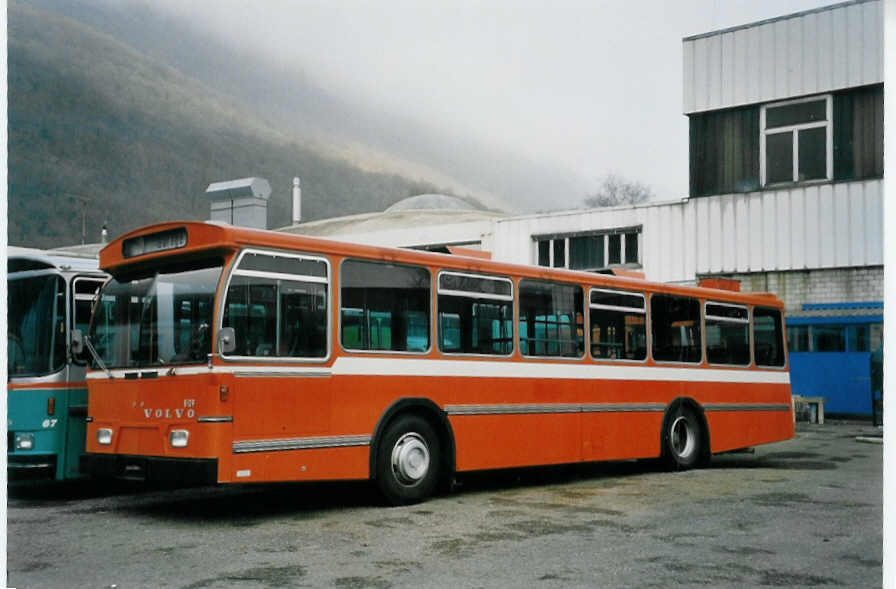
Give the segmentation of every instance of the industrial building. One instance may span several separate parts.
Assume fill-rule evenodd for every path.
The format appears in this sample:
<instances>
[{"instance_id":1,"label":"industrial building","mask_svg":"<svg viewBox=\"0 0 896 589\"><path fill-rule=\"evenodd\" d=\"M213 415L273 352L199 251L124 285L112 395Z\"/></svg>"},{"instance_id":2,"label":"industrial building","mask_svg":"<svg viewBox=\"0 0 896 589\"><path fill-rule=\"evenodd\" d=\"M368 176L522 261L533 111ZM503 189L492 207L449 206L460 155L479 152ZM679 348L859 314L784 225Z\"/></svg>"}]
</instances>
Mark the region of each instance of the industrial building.
<instances>
[{"instance_id":1,"label":"industrial building","mask_svg":"<svg viewBox=\"0 0 896 589\"><path fill-rule=\"evenodd\" d=\"M677 201L586 211L575 211L501 219L496 223L493 257L498 260L592 270L613 267L640 269L650 280L689 283L708 277L738 280L743 291L771 291L786 303L793 394L825 397L827 412L867 416L872 413L869 354L881 345L883 296L883 10L881 0L857 0L683 39L683 112L689 119L690 195Z\"/></svg>"}]
</instances>

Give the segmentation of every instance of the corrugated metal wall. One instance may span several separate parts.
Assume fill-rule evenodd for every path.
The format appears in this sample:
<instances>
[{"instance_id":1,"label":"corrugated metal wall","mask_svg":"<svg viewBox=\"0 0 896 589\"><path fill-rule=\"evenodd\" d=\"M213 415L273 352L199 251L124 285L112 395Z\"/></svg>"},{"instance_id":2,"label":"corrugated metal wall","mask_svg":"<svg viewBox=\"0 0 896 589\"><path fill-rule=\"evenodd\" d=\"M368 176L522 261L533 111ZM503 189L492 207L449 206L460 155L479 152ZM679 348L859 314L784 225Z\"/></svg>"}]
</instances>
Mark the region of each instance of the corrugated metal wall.
<instances>
[{"instance_id":1,"label":"corrugated metal wall","mask_svg":"<svg viewBox=\"0 0 896 589\"><path fill-rule=\"evenodd\" d=\"M496 222L492 259L525 264L535 264L533 235L573 233L642 225L641 259L647 279L665 282L693 281L697 274L795 270L878 265L883 264L882 179L813 185L796 188L690 199L686 201L617 209L582 211L506 219Z\"/></svg>"},{"instance_id":2,"label":"corrugated metal wall","mask_svg":"<svg viewBox=\"0 0 896 589\"><path fill-rule=\"evenodd\" d=\"M746 27L688 38L683 41L683 106L685 114L775 100L883 82L883 8L880 0L870 0L842 4Z\"/></svg>"}]
</instances>

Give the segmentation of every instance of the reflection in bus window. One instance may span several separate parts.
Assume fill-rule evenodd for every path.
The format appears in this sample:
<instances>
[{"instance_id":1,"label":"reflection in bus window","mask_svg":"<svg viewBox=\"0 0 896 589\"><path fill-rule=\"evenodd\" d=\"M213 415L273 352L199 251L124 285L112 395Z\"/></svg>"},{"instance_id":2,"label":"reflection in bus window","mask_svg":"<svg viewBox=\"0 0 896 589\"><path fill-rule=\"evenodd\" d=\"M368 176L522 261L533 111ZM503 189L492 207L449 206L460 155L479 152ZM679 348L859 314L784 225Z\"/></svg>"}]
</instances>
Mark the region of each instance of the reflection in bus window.
<instances>
[{"instance_id":1,"label":"reflection in bus window","mask_svg":"<svg viewBox=\"0 0 896 589\"><path fill-rule=\"evenodd\" d=\"M167 268L168 271L129 280L111 280L104 289L90 328L91 341L107 367L131 367L204 362L211 351L212 304L221 270L220 262L216 260L208 267Z\"/></svg>"},{"instance_id":2,"label":"reflection in bus window","mask_svg":"<svg viewBox=\"0 0 896 589\"><path fill-rule=\"evenodd\" d=\"M424 268L360 260L346 260L341 267L341 339L344 349L424 352L429 348L430 302L430 273Z\"/></svg>"},{"instance_id":3,"label":"reflection in bus window","mask_svg":"<svg viewBox=\"0 0 896 589\"><path fill-rule=\"evenodd\" d=\"M65 303L65 282L59 275L45 274L8 281L8 370L10 376L38 376L52 373L62 369L66 360Z\"/></svg>"},{"instance_id":4,"label":"reflection in bus window","mask_svg":"<svg viewBox=\"0 0 896 589\"><path fill-rule=\"evenodd\" d=\"M85 336L88 331L94 300L99 290L103 285L103 281L93 278L78 277L74 279L72 289L73 305L72 309L73 317L73 328L80 330ZM88 359L88 353L86 349L82 349L79 355L73 354L72 360L75 364L84 365Z\"/></svg>"},{"instance_id":5,"label":"reflection in bus window","mask_svg":"<svg viewBox=\"0 0 896 589\"><path fill-rule=\"evenodd\" d=\"M630 360L645 360L647 351L646 334L646 315L644 294L600 289L592 289L590 296L590 312L591 354L594 359L609 360L623 359Z\"/></svg>"},{"instance_id":6,"label":"reflection in bus window","mask_svg":"<svg viewBox=\"0 0 896 589\"><path fill-rule=\"evenodd\" d=\"M707 302L705 308L705 320L707 361L712 364L748 365L750 362L748 309L745 307Z\"/></svg>"},{"instance_id":7,"label":"reflection in bus window","mask_svg":"<svg viewBox=\"0 0 896 589\"><path fill-rule=\"evenodd\" d=\"M582 289L576 286L525 279L519 282L520 350L524 355L535 356L550 356L581 357L584 353L583 310L583 300Z\"/></svg>"},{"instance_id":8,"label":"reflection in bus window","mask_svg":"<svg viewBox=\"0 0 896 589\"><path fill-rule=\"evenodd\" d=\"M322 358L327 356L327 305L328 295L326 263L322 260L289 256L247 252L241 260L228 289L222 326L234 328L236 346L232 354L236 356L292 358Z\"/></svg>"},{"instance_id":9,"label":"reflection in bus window","mask_svg":"<svg viewBox=\"0 0 896 589\"><path fill-rule=\"evenodd\" d=\"M753 322L755 363L760 366L785 366L785 360L781 312L776 309L760 307L755 307L753 313Z\"/></svg>"},{"instance_id":10,"label":"reflection in bus window","mask_svg":"<svg viewBox=\"0 0 896 589\"><path fill-rule=\"evenodd\" d=\"M651 326L653 357L656 361L687 362L699 363L701 359L700 305L697 299L685 297L665 295L652 295L651 300Z\"/></svg>"},{"instance_id":11,"label":"reflection in bus window","mask_svg":"<svg viewBox=\"0 0 896 589\"><path fill-rule=\"evenodd\" d=\"M512 317L512 283L507 279L446 272L439 275L438 313L439 319L439 347L442 352L500 355L510 354L513 348Z\"/></svg>"}]
</instances>

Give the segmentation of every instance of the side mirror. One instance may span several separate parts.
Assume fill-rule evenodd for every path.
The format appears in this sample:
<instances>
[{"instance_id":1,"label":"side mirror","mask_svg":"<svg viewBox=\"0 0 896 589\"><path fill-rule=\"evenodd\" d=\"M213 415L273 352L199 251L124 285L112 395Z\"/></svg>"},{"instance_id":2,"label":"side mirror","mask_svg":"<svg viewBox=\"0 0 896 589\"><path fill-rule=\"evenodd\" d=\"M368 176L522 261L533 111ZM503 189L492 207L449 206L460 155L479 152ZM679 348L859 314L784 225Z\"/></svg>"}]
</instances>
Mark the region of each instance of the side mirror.
<instances>
[{"instance_id":1,"label":"side mirror","mask_svg":"<svg viewBox=\"0 0 896 589\"><path fill-rule=\"evenodd\" d=\"M79 356L83 353L84 349L84 335L80 329L71 329L71 341L70 348L72 356Z\"/></svg>"},{"instance_id":2,"label":"side mirror","mask_svg":"<svg viewBox=\"0 0 896 589\"><path fill-rule=\"evenodd\" d=\"M235 336L235 331L233 327L222 327L217 333L217 354L228 354L234 351L236 347Z\"/></svg>"}]
</instances>

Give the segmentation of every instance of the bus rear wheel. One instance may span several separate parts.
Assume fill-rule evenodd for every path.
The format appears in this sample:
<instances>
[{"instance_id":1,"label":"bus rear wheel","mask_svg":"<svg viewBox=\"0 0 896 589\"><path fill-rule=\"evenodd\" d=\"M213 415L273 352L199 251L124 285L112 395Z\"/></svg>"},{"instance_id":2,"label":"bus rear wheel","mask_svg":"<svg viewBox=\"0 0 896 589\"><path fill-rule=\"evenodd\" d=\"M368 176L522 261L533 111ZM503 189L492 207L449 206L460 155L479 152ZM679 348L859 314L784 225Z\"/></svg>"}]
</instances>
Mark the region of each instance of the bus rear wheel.
<instances>
[{"instance_id":1,"label":"bus rear wheel","mask_svg":"<svg viewBox=\"0 0 896 589\"><path fill-rule=\"evenodd\" d=\"M668 415L664 425L663 440L663 456L666 466L673 470L685 470L698 466L704 453L702 446L703 442L703 436L701 424L693 410L685 406L679 405Z\"/></svg>"},{"instance_id":2,"label":"bus rear wheel","mask_svg":"<svg viewBox=\"0 0 896 589\"><path fill-rule=\"evenodd\" d=\"M400 415L386 430L378 447L376 465L376 479L379 490L391 505L406 505L420 502L431 495L438 482L441 457L438 437L432 427L425 419L413 414Z\"/></svg>"}]
</instances>

